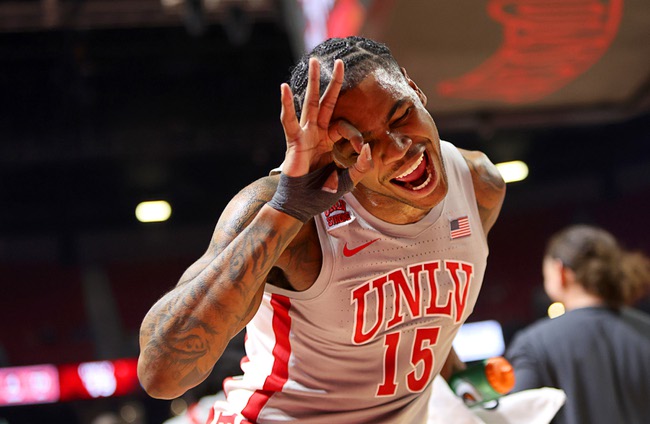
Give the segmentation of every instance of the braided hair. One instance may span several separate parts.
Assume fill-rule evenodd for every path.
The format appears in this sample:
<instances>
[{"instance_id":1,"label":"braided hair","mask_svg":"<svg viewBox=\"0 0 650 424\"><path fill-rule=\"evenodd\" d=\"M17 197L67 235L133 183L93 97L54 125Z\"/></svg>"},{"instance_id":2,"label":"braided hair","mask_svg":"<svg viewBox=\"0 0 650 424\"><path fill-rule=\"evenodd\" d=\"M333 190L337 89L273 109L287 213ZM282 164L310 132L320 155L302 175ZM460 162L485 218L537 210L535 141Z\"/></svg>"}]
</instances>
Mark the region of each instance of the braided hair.
<instances>
[{"instance_id":1,"label":"braided hair","mask_svg":"<svg viewBox=\"0 0 650 424\"><path fill-rule=\"evenodd\" d=\"M314 57L320 61L320 93L324 92L331 79L335 60L340 59L344 62L345 70L344 81L341 92L355 87L373 71L380 68L392 73L401 74L400 67L387 46L381 43L365 38L357 36L352 36L345 38L331 38L316 46L311 52L304 54L298 63L292 70L289 84L294 96L294 104L298 118L300 118L307 87L308 78L309 58Z\"/></svg>"},{"instance_id":2,"label":"braided hair","mask_svg":"<svg viewBox=\"0 0 650 424\"><path fill-rule=\"evenodd\" d=\"M650 259L642 253L628 251L622 248L613 235L602 229L586 225L576 225L567 228L556 234L549 240L546 251L547 256L561 261L564 265L573 270L576 276L576 281L584 287L586 291L599 297L613 308L632 304L650 291Z\"/></svg>"}]
</instances>

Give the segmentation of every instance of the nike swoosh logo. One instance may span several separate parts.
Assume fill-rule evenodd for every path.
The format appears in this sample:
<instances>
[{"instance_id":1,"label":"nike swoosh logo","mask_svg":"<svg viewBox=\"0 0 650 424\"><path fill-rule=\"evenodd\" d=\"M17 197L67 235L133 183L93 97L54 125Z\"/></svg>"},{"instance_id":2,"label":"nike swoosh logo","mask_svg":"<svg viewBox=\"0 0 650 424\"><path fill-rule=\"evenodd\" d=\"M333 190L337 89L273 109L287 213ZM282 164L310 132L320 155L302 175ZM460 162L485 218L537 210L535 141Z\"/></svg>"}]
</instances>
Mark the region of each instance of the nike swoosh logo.
<instances>
[{"instance_id":1,"label":"nike swoosh logo","mask_svg":"<svg viewBox=\"0 0 650 424\"><path fill-rule=\"evenodd\" d=\"M353 256L373 243L379 240L379 238L378 238L351 249L349 249L346 242L344 246L343 251L344 256L349 257Z\"/></svg>"}]
</instances>

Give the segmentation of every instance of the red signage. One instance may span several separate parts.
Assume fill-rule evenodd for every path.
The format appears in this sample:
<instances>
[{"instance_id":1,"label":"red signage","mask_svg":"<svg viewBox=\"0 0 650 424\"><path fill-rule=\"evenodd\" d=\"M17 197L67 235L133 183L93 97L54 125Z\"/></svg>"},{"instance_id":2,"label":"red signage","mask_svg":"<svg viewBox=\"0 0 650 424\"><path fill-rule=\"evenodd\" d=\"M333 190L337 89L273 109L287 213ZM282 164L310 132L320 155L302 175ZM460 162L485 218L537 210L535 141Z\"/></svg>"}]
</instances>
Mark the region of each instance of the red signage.
<instances>
[{"instance_id":1,"label":"red signage","mask_svg":"<svg viewBox=\"0 0 650 424\"><path fill-rule=\"evenodd\" d=\"M0 368L0 406L42 403L51 403L59 400L59 377L57 369L54 365L37 365L31 366L4 368Z\"/></svg>"},{"instance_id":2,"label":"red signage","mask_svg":"<svg viewBox=\"0 0 650 424\"><path fill-rule=\"evenodd\" d=\"M497 51L476 68L461 76L437 83L437 91L442 97L472 99L498 100L510 103L523 103L539 100L557 91L585 72L600 59L609 47L617 33L622 16L623 0L565 0L561 2L550 2L546 0L490 0L486 9L491 18L500 23L503 29L503 42Z\"/></svg>"},{"instance_id":3,"label":"red signage","mask_svg":"<svg viewBox=\"0 0 650 424\"><path fill-rule=\"evenodd\" d=\"M64 365L59 367L61 401L81 399L88 399L104 397L121 396L132 392L140 386L137 377L137 359L119 359L121 360L88 362L78 364Z\"/></svg>"},{"instance_id":4,"label":"red signage","mask_svg":"<svg viewBox=\"0 0 650 424\"><path fill-rule=\"evenodd\" d=\"M140 385L137 376L137 359L132 358L100 361L71 364L57 366L53 365L39 365L22 367L4 368L0 369L0 406L45 403L127 395L139 389Z\"/></svg>"}]
</instances>

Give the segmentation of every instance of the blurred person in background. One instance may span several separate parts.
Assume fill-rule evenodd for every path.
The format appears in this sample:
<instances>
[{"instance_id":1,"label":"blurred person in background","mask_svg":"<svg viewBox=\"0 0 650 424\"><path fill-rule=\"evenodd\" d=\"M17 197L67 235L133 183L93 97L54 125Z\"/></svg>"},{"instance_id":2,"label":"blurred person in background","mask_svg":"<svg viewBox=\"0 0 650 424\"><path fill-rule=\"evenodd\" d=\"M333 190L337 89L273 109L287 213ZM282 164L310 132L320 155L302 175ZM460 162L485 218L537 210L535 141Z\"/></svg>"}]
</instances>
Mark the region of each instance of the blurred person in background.
<instances>
[{"instance_id":1,"label":"blurred person in background","mask_svg":"<svg viewBox=\"0 0 650 424\"><path fill-rule=\"evenodd\" d=\"M242 362L243 376L225 381L226 402L216 402L209 423L289 422L314 423L426 423L431 384L452 351L452 340L473 309L481 287L488 255L487 234L497 219L505 194L505 182L484 153L462 150L440 139L434 122L426 107L427 97L398 64L385 45L360 37L327 40L303 57L292 72L291 83L281 85L282 121L287 147L281 173L259 179L238 193L221 215L206 253L185 272L177 286L153 306L141 325L138 374L144 387L154 397L172 399L200 383L209 375L231 338L246 327L246 360Z\"/></svg>"},{"instance_id":2,"label":"blurred person in background","mask_svg":"<svg viewBox=\"0 0 650 424\"><path fill-rule=\"evenodd\" d=\"M552 423L561 424L640 424L650 422L650 316L630 306L650 291L650 259L642 253L624 250L612 234L600 228L586 225L574 225L554 234L548 242L543 260L544 289L551 300L563 303L566 313L553 319L545 318L518 332L508 347L506 355L515 369L516 383L513 392L547 386L564 390L567 397L565 405L558 413Z\"/></svg>"}]
</instances>

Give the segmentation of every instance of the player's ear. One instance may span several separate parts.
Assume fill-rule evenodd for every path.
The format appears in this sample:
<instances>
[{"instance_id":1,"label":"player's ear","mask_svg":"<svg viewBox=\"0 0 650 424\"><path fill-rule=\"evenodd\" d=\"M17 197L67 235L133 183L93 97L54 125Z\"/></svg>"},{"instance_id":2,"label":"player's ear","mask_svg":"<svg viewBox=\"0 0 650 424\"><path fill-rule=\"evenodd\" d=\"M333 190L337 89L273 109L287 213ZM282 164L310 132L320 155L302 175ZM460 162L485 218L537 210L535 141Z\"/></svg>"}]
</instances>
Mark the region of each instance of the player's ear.
<instances>
[{"instance_id":1,"label":"player's ear","mask_svg":"<svg viewBox=\"0 0 650 424\"><path fill-rule=\"evenodd\" d=\"M426 106L427 102L427 98L423 91L419 88L415 82L409 77L405 68L401 66L401 71L410 87L414 89L415 90L423 105Z\"/></svg>"}]
</instances>

